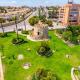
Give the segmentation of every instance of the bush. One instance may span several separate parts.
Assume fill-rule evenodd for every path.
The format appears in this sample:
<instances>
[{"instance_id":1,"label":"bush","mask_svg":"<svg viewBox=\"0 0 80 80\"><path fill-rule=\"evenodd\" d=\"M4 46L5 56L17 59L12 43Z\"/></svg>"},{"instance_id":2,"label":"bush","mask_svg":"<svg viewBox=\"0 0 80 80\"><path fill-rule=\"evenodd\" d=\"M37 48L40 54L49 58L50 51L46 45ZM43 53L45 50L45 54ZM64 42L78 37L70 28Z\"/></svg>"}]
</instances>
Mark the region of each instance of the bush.
<instances>
[{"instance_id":1,"label":"bush","mask_svg":"<svg viewBox=\"0 0 80 80\"><path fill-rule=\"evenodd\" d=\"M41 16L40 14L39 19L40 20L42 21L40 22L46 23L47 19L46 20L46 16Z\"/></svg>"},{"instance_id":2,"label":"bush","mask_svg":"<svg viewBox=\"0 0 80 80\"><path fill-rule=\"evenodd\" d=\"M67 29L67 30L72 32L73 36L77 36L80 35L80 26L69 26Z\"/></svg>"},{"instance_id":3,"label":"bush","mask_svg":"<svg viewBox=\"0 0 80 80\"><path fill-rule=\"evenodd\" d=\"M52 55L53 53L47 42L42 42L37 51L39 55L48 57Z\"/></svg>"},{"instance_id":4,"label":"bush","mask_svg":"<svg viewBox=\"0 0 80 80\"><path fill-rule=\"evenodd\" d=\"M29 34L29 31L22 30L21 33L24 34Z\"/></svg>"},{"instance_id":5,"label":"bush","mask_svg":"<svg viewBox=\"0 0 80 80\"><path fill-rule=\"evenodd\" d=\"M53 22L51 20L47 20L46 22L50 28L51 27L53 26Z\"/></svg>"},{"instance_id":6,"label":"bush","mask_svg":"<svg viewBox=\"0 0 80 80\"><path fill-rule=\"evenodd\" d=\"M43 69L38 69L32 77L32 79L30 80L60 80L58 76L51 71L50 70L46 70L42 68Z\"/></svg>"},{"instance_id":7,"label":"bush","mask_svg":"<svg viewBox=\"0 0 80 80\"><path fill-rule=\"evenodd\" d=\"M77 37L76 36L71 38L71 42L74 44L78 44Z\"/></svg>"},{"instance_id":8,"label":"bush","mask_svg":"<svg viewBox=\"0 0 80 80\"><path fill-rule=\"evenodd\" d=\"M7 37L7 33L0 33L0 37Z\"/></svg>"},{"instance_id":9,"label":"bush","mask_svg":"<svg viewBox=\"0 0 80 80\"><path fill-rule=\"evenodd\" d=\"M34 16L30 18L29 21L30 25L33 26L38 23L39 19L38 16Z\"/></svg>"},{"instance_id":10,"label":"bush","mask_svg":"<svg viewBox=\"0 0 80 80\"><path fill-rule=\"evenodd\" d=\"M80 35L78 35L77 40L80 45Z\"/></svg>"},{"instance_id":11,"label":"bush","mask_svg":"<svg viewBox=\"0 0 80 80\"><path fill-rule=\"evenodd\" d=\"M74 44L80 44L80 26L69 26L65 29L67 30L57 30L58 33L62 35L63 38L67 41L69 41Z\"/></svg>"},{"instance_id":12,"label":"bush","mask_svg":"<svg viewBox=\"0 0 80 80\"><path fill-rule=\"evenodd\" d=\"M70 41L72 36L72 32L70 31L65 31L65 33L64 31L62 35L65 40L69 40Z\"/></svg>"},{"instance_id":13,"label":"bush","mask_svg":"<svg viewBox=\"0 0 80 80\"><path fill-rule=\"evenodd\" d=\"M59 30L58 28L57 33L62 34L64 30L62 29Z\"/></svg>"},{"instance_id":14,"label":"bush","mask_svg":"<svg viewBox=\"0 0 80 80\"><path fill-rule=\"evenodd\" d=\"M13 40L12 38L12 43L15 44L22 44L24 41L24 39L20 38L14 38Z\"/></svg>"}]
</instances>

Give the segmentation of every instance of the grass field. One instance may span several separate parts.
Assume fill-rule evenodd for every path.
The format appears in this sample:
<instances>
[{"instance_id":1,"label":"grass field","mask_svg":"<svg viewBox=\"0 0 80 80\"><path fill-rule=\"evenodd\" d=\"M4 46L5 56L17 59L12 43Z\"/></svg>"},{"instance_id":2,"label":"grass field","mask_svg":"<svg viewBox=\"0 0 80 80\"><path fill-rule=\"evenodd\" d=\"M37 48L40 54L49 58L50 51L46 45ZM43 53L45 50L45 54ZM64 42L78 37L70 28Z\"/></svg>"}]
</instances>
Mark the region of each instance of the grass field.
<instances>
[{"instance_id":1,"label":"grass field","mask_svg":"<svg viewBox=\"0 0 80 80\"><path fill-rule=\"evenodd\" d=\"M16 38L16 34L14 33L8 33L9 36L5 38L0 38L0 45L4 45L4 51L3 49L4 55L7 57L3 59L4 70L5 80L27 80L27 77L31 75L39 68L44 68L49 69L51 70L59 76L61 80L71 80L71 74L70 76L71 70L71 68L75 66L75 67L80 65L80 45L74 46L76 47L70 48L70 47L55 36L53 31L50 31L49 34L51 38L50 41L50 45L53 51L55 48L55 53L50 57L48 58L37 55L36 50L40 43L41 42L33 42L26 39L28 38L21 36L22 37L27 41L27 42L21 45L17 45L17 46L12 44L11 41L15 36ZM31 67L27 70L23 69L23 64L27 63L25 62L29 62L31 63ZM17 57L19 54L23 54L24 56L24 60L20 61L17 58ZM69 59L67 58L66 57L67 54L70 54L71 55ZM27 51L27 48L31 48L31 51ZM14 55L14 60L13 58Z\"/></svg>"}]
</instances>

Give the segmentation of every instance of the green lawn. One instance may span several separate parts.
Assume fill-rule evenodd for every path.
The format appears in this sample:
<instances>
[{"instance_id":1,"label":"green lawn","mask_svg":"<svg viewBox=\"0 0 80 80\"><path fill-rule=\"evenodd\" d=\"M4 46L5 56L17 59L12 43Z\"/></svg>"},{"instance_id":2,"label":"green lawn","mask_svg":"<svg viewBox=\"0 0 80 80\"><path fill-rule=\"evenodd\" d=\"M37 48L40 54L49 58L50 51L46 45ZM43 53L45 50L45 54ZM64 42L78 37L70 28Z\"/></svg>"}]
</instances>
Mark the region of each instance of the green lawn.
<instances>
[{"instance_id":1,"label":"green lawn","mask_svg":"<svg viewBox=\"0 0 80 80\"><path fill-rule=\"evenodd\" d=\"M33 42L26 39L28 38L21 36L22 37L26 40L27 40L27 42L21 45L18 45L16 46L11 43L11 40L15 37L16 37L15 33L8 33L9 36L5 38L0 38L0 44L3 44L4 46L4 54L6 57L7 58L3 59L3 61L5 73L4 76L5 74L5 80L27 80L27 77L33 74L37 69L41 67L44 68L49 69L51 70L59 76L61 80L71 80L71 74L70 76L71 71L70 73L72 67L75 66L79 66L80 64L80 46L76 46L72 48L71 49L68 45L67 47L67 44L63 43L62 40L59 39L55 36L53 31L50 31L49 34L51 38L50 41L50 45L53 50L54 50L55 47L56 52L53 54L54 55L48 58L39 56L36 52L37 46L39 46L40 42ZM31 63L31 67L27 70L24 70L23 68L23 64L27 63L25 62L29 62ZM24 60L21 61L17 60L17 56L20 54L23 54L24 56ZM70 59L66 58L66 54L70 54L71 55ZM27 51L27 47L28 49L30 46L31 50L32 51ZM16 58L14 59L13 60L13 55Z\"/></svg>"}]
</instances>

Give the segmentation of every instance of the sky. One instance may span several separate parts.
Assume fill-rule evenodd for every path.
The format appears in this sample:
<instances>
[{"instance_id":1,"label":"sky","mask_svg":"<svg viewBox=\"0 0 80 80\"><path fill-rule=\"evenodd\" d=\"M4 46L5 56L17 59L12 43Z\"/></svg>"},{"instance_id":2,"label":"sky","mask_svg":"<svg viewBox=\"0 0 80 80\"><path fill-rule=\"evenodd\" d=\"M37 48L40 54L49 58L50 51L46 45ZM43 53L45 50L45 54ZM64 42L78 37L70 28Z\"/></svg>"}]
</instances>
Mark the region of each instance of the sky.
<instances>
[{"instance_id":1,"label":"sky","mask_svg":"<svg viewBox=\"0 0 80 80\"><path fill-rule=\"evenodd\" d=\"M58 5L62 5L67 3L69 1L67 0L0 0L0 6L20 6L24 5L29 6L47 6ZM74 0L75 3L79 3L80 5L80 0Z\"/></svg>"}]
</instances>

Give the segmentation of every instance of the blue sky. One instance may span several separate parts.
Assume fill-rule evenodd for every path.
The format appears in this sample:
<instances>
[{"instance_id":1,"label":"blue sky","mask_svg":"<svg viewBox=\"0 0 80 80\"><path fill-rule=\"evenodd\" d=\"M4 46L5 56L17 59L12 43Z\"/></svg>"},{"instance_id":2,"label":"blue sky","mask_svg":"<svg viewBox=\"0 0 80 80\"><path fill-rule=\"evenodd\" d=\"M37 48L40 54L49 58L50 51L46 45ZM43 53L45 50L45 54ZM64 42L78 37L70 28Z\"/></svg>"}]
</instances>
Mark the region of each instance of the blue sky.
<instances>
[{"instance_id":1,"label":"blue sky","mask_svg":"<svg viewBox=\"0 0 80 80\"><path fill-rule=\"evenodd\" d=\"M23 5L32 6L36 6L45 5L43 6L48 5L50 5L48 6L53 5L62 5L66 3L67 3L68 0L0 0L0 6L8 6L8 5L12 6L10 5L15 6L19 6ZM74 0L76 4L77 3L80 3L80 0Z\"/></svg>"}]
</instances>

